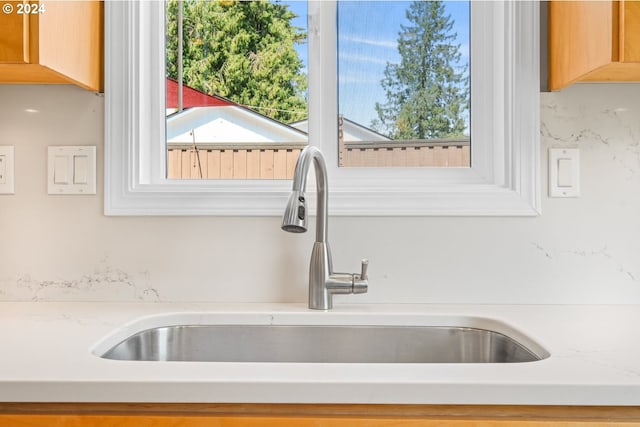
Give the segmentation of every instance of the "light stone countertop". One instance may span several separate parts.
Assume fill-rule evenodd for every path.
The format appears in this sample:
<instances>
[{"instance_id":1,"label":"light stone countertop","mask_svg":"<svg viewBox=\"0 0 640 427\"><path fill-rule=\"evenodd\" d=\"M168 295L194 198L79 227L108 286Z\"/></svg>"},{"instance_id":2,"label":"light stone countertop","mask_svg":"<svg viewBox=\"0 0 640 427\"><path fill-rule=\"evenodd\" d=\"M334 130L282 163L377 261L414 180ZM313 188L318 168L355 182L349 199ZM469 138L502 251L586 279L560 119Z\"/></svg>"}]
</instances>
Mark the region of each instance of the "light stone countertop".
<instances>
[{"instance_id":1,"label":"light stone countertop","mask_svg":"<svg viewBox=\"0 0 640 427\"><path fill-rule=\"evenodd\" d=\"M315 312L300 304L92 303L2 302L0 306L1 351L0 356L0 402L169 402L338 403L479 404L566 405L640 405L640 305L386 305L382 304L338 305L331 312ZM389 324L486 326L504 332L522 341L533 340L549 352L551 357L537 362L504 364L407 364L155 362L133 362L102 359L93 354L142 329L171 324L211 324L228 322L255 324Z\"/></svg>"}]
</instances>

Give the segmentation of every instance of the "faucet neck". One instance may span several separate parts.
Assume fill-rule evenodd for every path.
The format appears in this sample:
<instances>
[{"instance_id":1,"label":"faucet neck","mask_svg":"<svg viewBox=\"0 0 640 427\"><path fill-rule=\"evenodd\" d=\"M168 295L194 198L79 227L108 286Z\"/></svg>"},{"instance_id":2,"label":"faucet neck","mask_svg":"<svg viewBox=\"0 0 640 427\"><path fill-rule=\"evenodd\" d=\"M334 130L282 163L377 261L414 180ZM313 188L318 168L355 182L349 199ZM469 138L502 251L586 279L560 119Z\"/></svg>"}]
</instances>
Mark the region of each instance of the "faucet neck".
<instances>
[{"instance_id":1,"label":"faucet neck","mask_svg":"<svg viewBox=\"0 0 640 427\"><path fill-rule=\"evenodd\" d=\"M326 165L324 158L319 149L313 146L307 146L300 154L293 177L293 185L292 189L300 191L304 193L306 189L307 178L311 162L313 161L314 165L316 180L317 205L316 222L316 242L327 242L328 214L328 183Z\"/></svg>"}]
</instances>

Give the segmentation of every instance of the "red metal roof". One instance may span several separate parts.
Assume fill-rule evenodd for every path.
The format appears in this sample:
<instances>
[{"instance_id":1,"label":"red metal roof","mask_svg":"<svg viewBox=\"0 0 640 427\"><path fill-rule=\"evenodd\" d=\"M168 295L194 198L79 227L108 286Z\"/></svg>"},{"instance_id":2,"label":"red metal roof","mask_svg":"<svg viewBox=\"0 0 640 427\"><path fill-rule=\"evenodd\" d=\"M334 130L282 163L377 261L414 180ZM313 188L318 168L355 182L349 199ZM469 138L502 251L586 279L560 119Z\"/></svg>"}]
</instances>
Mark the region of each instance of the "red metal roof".
<instances>
[{"instance_id":1,"label":"red metal roof","mask_svg":"<svg viewBox=\"0 0 640 427\"><path fill-rule=\"evenodd\" d=\"M213 95L209 95L185 85L183 85L183 108L210 106L232 106L236 104L224 98ZM166 82L166 108L178 108L178 82L167 77Z\"/></svg>"}]
</instances>

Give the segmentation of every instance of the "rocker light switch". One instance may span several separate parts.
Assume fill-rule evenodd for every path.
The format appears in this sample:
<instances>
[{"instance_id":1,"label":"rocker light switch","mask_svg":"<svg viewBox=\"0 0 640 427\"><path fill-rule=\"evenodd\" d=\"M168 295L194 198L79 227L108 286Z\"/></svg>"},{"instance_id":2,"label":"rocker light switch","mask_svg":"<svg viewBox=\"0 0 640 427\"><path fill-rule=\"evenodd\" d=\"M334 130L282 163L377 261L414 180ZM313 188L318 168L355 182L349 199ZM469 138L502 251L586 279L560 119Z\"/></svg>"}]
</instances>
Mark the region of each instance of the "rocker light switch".
<instances>
[{"instance_id":1,"label":"rocker light switch","mask_svg":"<svg viewBox=\"0 0 640 427\"><path fill-rule=\"evenodd\" d=\"M73 156L73 163L74 169L73 180L74 184L87 184L88 178L87 171L88 173L88 156L86 155Z\"/></svg>"},{"instance_id":2,"label":"rocker light switch","mask_svg":"<svg viewBox=\"0 0 640 427\"><path fill-rule=\"evenodd\" d=\"M69 177L69 164L67 156L60 156L56 155L54 161L54 184L68 184L69 182L68 175Z\"/></svg>"},{"instance_id":3,"label":"rocker light switch","mask_svg":"<svg viewBox=\"0 0 640 427\"><path fill-rule=\"evenodd\" d=\"M48 151L48 194L96 194L96 146L49 146Z\"/></svg>"},{"instance_id":4,"label":"rocker light switch","mask_svg":"<svg viewBox=\"0 0 640 427\"><path fill-rule=\"evenodd\" d=\"M572 160L570 159L562 158L558 160L558 172L557 183L558 187L564 188L568 188L572 187L573 183L572 168Z\"/></svg>"},{"instance_id":5,"label":"rocker light switch","mask_svg":"<svg viewBox=\"0 0 640 427\"><path fill-rule=\"evenodd\" d=\"M549 197L579 197L579 149L549 149Z\"/></svg>"}]
</instances>

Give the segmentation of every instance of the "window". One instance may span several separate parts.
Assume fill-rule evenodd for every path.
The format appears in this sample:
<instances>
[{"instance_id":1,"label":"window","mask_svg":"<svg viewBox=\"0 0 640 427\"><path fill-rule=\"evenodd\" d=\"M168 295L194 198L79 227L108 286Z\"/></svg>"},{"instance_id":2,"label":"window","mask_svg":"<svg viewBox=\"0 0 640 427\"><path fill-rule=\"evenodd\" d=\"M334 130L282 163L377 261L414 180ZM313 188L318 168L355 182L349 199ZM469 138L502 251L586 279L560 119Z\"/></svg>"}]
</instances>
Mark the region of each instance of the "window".
<instances>
[{"instance_id":1,"label":"window","mask_svg":"<svg viewBox=\"0 0 640 427\"><path fill-rule=\"evenodd\" d=\"M292 179L298 154L308 143L307 133L301 127L308 117L307 104L306 49L307 22L306 1L197 1L167 0L166 4L167 144L168 165L167 178L175 179Z\"/></svg>"},{"instance_id":2,"label":"window","mask_svg":"<svg viewBox=\"0 0 640 427\"><path fill-rule=\"evenodd\" d=\"M338 133L337 72L337 54L336 3L328 1L309 2L309 143L322 148L330 168L330 210L332 214L365 215L535 215L539 208L539 116L538 85L539 11L536 2L473 2L471 9L472 68L471 73L471 132L473 165L468 168L340 168L336 140ZM290 188L288 181L235 180L203 181L171 181L166 178L166 154L157 141L164 141L164 73L163 6L155 1L127 1L105 3L106 108L105 129L105 213L109 215L207 215L211 214L280 215Z\"/></svg>"},{"instance_id":3,"label":"window","mask_svg":"<svg viewBox=\"0 0 640 427\"><path fill-rule=\"evenodd\" d=\"M342 1L337 4L338 32L338 89L339 121L338 147L340 167L470 167L469 114L469 17L470 3L466 1L394 1Z\"/></svg>"},{"instance_id":4,"label":"window","mask_svg":"<svg viewBox=\"0 0 640 427\"><path fill-rule=\"evenodd\" d=\"M175 179L291 179L297 156L307 144L307 0L200 1L166 0L166 36L167 178ZM469 111L469 1L338 1L338 151L339 167L470 167Z\"/></svg>"}]
</instances>

